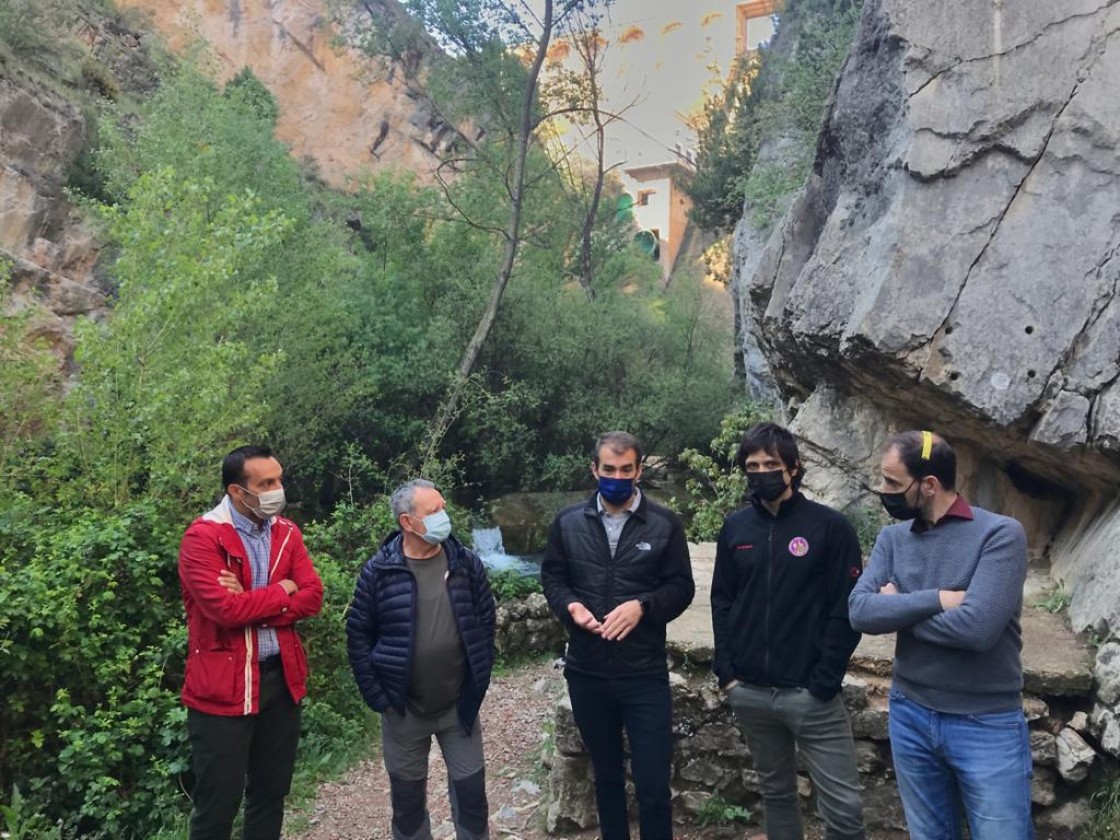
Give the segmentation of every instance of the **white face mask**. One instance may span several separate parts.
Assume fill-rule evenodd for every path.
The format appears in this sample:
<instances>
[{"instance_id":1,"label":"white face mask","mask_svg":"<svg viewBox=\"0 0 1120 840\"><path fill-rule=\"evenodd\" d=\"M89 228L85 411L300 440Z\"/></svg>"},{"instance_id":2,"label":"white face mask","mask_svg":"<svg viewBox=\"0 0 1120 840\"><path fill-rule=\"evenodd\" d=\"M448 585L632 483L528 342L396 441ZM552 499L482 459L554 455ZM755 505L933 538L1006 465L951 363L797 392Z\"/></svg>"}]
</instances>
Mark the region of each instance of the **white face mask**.
<instances>
[{"instance_id":1,"label":"white face mask","mask_svg":"<svg viewBox=\"0 0 1120 840\"><path fill-rule=\"evenodd\" d=\"M421 518L426 530L424 534L419 535L423 540L433 545L438 545L445 541L451 534L452 524L446 511L439 511Z\"/></svg>"},{"instance_id":2,"label":"white face mask","mask_svg":"<svg viewBox=\"0 0 1120 840\"><path fill-rule=\"evenodd\" d=\"M256 496L258 504L254 507L243 494L242 501L252 512L262 519L268 519L282 511L286 504L285 492L283 488L262 492L258 494L238 485L246 495Z\"/></svg>"}]
</instances>

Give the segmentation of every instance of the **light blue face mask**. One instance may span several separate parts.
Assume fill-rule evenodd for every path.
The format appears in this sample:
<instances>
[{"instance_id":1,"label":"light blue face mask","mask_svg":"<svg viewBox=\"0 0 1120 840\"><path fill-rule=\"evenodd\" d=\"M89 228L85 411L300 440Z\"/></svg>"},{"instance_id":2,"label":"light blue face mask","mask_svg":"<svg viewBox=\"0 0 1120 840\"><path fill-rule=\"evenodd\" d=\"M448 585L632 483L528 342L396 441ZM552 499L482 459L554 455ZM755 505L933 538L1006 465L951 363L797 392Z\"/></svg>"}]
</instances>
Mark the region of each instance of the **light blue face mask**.
<instances>
[{"instance_id":1,"label":"light blue face mask","mask_svg":"<svg viewBox=\"0 0 1120 840\"><path fill-rule=\"evenodd\" d=\"M439 545L450 536L452 528L451 520L444 509L421 518L426 532L420 535L423 540L433 545Z\"/></svg>"}]
</instances>

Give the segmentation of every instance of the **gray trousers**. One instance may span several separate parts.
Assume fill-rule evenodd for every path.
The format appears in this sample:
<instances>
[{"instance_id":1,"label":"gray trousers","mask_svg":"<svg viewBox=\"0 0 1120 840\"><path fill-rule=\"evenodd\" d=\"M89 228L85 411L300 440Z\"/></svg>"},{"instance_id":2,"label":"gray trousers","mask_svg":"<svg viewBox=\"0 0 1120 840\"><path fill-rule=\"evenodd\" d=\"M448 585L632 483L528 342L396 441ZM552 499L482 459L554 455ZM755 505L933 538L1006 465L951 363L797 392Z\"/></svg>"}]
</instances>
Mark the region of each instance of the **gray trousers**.
<instances>
[{"instance_id":1,"label":"gray trousers","mask_svg":"<svg viewBox=\"0 0 1120 840\"><path fill-rule=\"evenodd\" d=\"M861 792L850 724L842 698L838 695L827 702L820 701L803 688L788 689L740 684L728 690L728 699L744 734L758 774L765 807L765 831L769 840L803 840L803 831L798 801L795 748L801 752L817 793L818 811L825 824L827 840L862 840L865 836Z\"/></svg>"},{"instance_id":2,"label":"gray trousers","mask_svg":"<svg viewBox=\"0 0 1120 840\"><path fill-rule=\"evenodd\" d=\"M385 766L389 776L392 810L392 833L394 840L432 840L431 825L426 802L429 757L432 737L437 739L447 768L449 796L457 840L488 840L488 804L486 794L481 720L476 719L469 736L459 721L456 709L452 708L438 717L421 717L409 711L403 716L392 709L382 714L382 743Z\"/></svg>"}]
</instances>

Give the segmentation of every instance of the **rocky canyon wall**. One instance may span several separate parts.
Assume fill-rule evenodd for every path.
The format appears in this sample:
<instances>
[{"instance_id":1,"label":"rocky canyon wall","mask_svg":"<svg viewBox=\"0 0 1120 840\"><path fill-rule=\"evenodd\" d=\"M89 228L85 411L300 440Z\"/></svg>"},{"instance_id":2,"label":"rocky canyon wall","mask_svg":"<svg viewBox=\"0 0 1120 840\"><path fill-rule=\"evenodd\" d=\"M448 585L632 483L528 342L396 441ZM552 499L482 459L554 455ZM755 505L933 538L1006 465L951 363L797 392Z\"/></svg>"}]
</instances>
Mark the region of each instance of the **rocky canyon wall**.
<instances>
[{"instance_id":1,"label":"rocky canyon wall","mask_svg":"<svg viewBox=\"0 0 1120 840\"><path fill-rule=\"evenodd\" d=\"M427 177L439 163L438 155L456 141L458 134L412 94L396 73L384 72L376 63L337 43L337 31L324 0L189 0L175 4L154 0L119 0L119 6L141 10L167 39L173 51L180 52L203 40L217 63L213 71L223 82L247 65L276 98L280 108L277 135L296 156L313 160L324 179L334 187L345 188L349 179L374 169L397 166ZM380 0L365 5L382 9L390 0Z\"/></svg>"},{"instance_id":2,"label":"rocky canyon wall","mask_svg":"<svg viewBox=\"0 0 1120 840\"><path fill-rule=\"evenodd\" d=\"M1093 628L1103 639L1120 633L1120 516L1114 507L1120 482L1120 118L1120 1L1075 0L1057 5L1024 0L867 0L854 44L833 92L807 185L772 233L752 227L749 206L736 233L736 289L750 334L744 344L759 349L807 450L806 488L838 505L871 504L881 444L891 431L910 428L938 429L959 448L963 490L973 502L1019 517L1029 529L1032 560L1071 590L1074 629Z\"/></svg>"}]
</instances>

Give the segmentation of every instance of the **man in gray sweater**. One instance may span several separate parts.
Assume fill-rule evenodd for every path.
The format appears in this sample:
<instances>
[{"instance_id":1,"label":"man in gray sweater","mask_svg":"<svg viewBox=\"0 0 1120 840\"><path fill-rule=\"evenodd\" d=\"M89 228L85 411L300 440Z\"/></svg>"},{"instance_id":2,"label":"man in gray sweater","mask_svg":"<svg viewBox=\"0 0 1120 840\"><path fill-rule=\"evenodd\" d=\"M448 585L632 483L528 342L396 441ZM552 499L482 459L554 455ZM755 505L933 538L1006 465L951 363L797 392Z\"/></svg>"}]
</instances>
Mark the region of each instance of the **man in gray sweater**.
<instances>
[{"instance_id":1,"label":"man in gray sweater","mask_svg":"<svg viewBox=\"0 0 1120 840\"><path fill-rule=\"evenodd\" d=\"M886 511L903 522L882 529L865 571L849 597L849 617L854 629L869 634L897 633L890 707L890 738L899 787L912 840L959 840L963 815L973 840L1027 840L1034 837L1030 811L1031 754L1021 698L1022 685L1020 616L1027 563L1026 537L1018 521L969 505L955 489L957 457L947 442L929 431L911 431L892 436L883 452L881 498Z\"/></svg>"}]
</instances>

